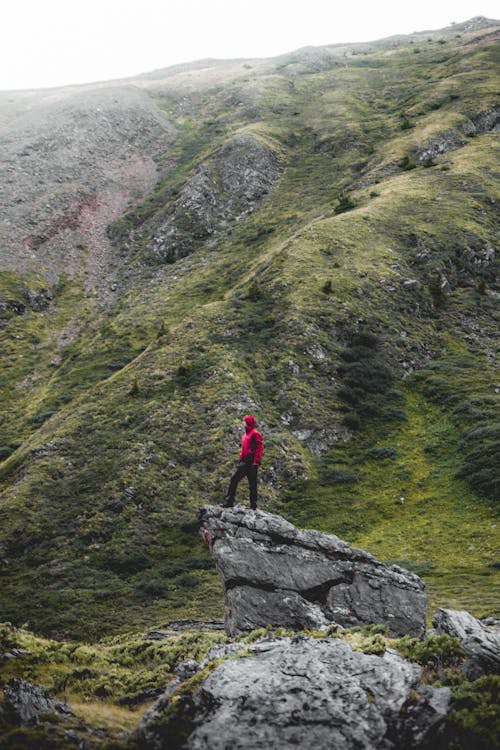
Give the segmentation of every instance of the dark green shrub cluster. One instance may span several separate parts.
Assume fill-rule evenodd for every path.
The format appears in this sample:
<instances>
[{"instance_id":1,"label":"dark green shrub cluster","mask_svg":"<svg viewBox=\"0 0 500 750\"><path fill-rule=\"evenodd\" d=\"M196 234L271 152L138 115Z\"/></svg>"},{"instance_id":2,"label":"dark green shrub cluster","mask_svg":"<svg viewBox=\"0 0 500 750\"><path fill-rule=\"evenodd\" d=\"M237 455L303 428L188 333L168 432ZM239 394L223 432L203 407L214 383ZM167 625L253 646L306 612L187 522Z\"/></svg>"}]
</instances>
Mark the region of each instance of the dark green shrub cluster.
<instances>
[{"instance_id":1,"label":"dark green shrub cluster","mask_svg":"<svg viewBox=\"0 0 500 750\"><path fill-rule=\"evenodd\" d=\"M444 668L458 667L463 660L465 654L460 644L460 640L447 635L440 635L436 636L431 636L423 640L413 638L406 636L399 641L398 640L397 649L404 657L429 669L436 673Z\"/></svg>"},{"instance_id":2,"label":"dark green shrub cluster","mask_svg":"<svg viewBox=\"0 0 500 750\"><path fill-rule=\"evenodd\" d=\"M424 396L442 405L453 406L452 413L462 431L458 447L463 463L456 473L456 477L466 479L474 491L481 496L496 499L500 492L500 422L498 418L498 396L483 393L486 389L490 390L487 372L478 374L476 360L468 355L455 355L435 361L416 374L416 379L421 382Z\"/></svg>"},{"instance_id":3,"label":"dark green shrub cluster","mask_svg":"<svg viewBox=\"0 0 500 750\"><path fill-rule=\"evenodd\" d=\"M453 689L451 710L445 721L442 747L457 750L489 750L500 747L500 724L498 708L500 704L500 675L486 675L473 682L466 682Z\"/></svg>"},{"instance_id":4,"label":"dark green shrub cluster","mask_svg":"<svg viewBox=\"0 0 500 750\"><path fill-rule=\"evenodd\" d=\"M396 449L389 446L381 446L370 449L367 453L367 457L372 458L376 460L394 460L398 457L398 453Z\"/></svg>"},{"instance_id":5,"label":"dark green shrub cluster","mask_svg":"<svg viewBox=\"0 0 500 750\"><path fill-rule=\"evenodd\" d=\"M327 280L323 285L320 290L325 294L331 294L333 290L332 286L332 282L331 280Z\"/></svg>"},{"instance_id":6,"label":"dark green shrub cluster","mask_svg":"<svg viewBox=\"0 0 500 750\"><path fill-rule=\"evenodd\" d=\"M416 168L416 164L414 158L408 155L405 155L398 163L398 165L402 170L407 171L411 170Z\"/></svg>"},{"instance_id":7,"label":"dark green shrub cluster","mask_svg":"<svg viewBox=\"0 0 500 750\"><path fill-rule=\"evenodd\" d=\"M396 421L407 421L407 415L404 409L398 408L392 408L385 411L384 416L386 419Z\"/></svg>"},{"instance_id":8,"label":"dark green shrub cluster","mask_svg":"<svg viewBox=\"0 0 500 750\"><path fill-rule=\"evenodd\" d=\"M456 473L457 478L466 478L477 493L484 496L500 497L500 421L484 421L483 423L464 431L460 443L465 463Z\"/></svg>"},{"instance_id":9,"label":"dark green shrub cluster","mask_svg":"<svg viewBox=\"0 0 500 750\"><path fill-rule=\"evenodd\" d=\"M55 410L49 410L42 412L34 416L32 420L35 425L41 425L57 412L53 411Z\"/></svg>"},{"instance_id":10,"label":"dark green shrub cluster","mask_svg":"<svg viewBox=\"0 0 500 750\"><path fill-rule=\"evenodd\" d=\"M211 359L208 357L202 357L196 360L185 362L179 365L176 371L175 382L182 387L187 388L196 386L200 384L205 380L207 371L211 363Z\"/></svg>"},{"instance_id":11,"label":"dark green shrub cluster","mask_svg":"<svg viewBox=\"0 0 500 750\"><path fill-rule=\"evenodd\" d=\"M0 446L0 461L2 461L9 457L13 452L14 448L9 445L7 446Z\"/></svg>"},{"instance_id":12,"label":"dark green shrub cluster","mask_svg":"<svg viewBox=\"0 0 500 750\"><path fill-rule=\"evenodd\" d=\"M154 596L171 596L173 586L180 589L195 588L200 584L200 578L197 571L214 569L214 564L212 559L207 553L207 557L195 556L191 557L185 556L173 561L169 561L140 572L134 578L134 588L145 595Z\"/></svg>"},{"instance_id":13,"label":"dark green shrub cluster","mask_svg":"<svg viewBox=\"0 0 500 750\"><path fill-rule=\"evenodd\" d=\"M0 623L0 651L3 653L9 651L9 650L18 646L18 641L15 635L15 631L12 627L10 623Z\"/></svg>"},{"instance_id":14,"label":"dark green shrub cluster","mask_svg":"<svg viewBox=\"0 0 500 750\"><path fill-rule=\"evenodd\" d=\"M345 192L341 192L338 196L336 205L334 209L334 214L340 214L351 210L355 208L356 204L351 197L349 193Z\"/></svg>"},{"instance_id":15,"label":"dark green shrub cluster","mask_svg":"<svg viewBox=\"0 0 500 750\"><path fill-rule=\"evenodd\" d=\"M326 464L319 468L320 483L335 484L347 484L360 481L360 476L356 471L348 469L333 467Z\"/></svg>"},{"instance_id":16,"label":"dark green shrub cluster","mask_svg":"<svg viewBox=\"0 0 500 750\"><path fill-rule=\"evenodd\" d=\"M368 332L360 332L352 335L349 346L340 352L340 356L343 361L338 369L338 373L344 384L338 389L338 394L347 407L348 411L343 420L344 424L352 429L357 429L365 419L382 416L390 418L404 418L404 413L400 409L397 417L394 408L391 413L386 410L387 402L391 399L390 390L394 380L394 375L381 356L377 337Z\"/></svg>"},{"instance_id":17,"label":"dark green shrub cluster","mask_svg":"<svg viewBox=\"0 0 500 750\"><path fill-rule=\"evenodd\" d=\"M406 112L404 112L400 114L400 121L399 126L402 131L410 129L414 127L414 126Z\"/></svg>"}]
</instances>

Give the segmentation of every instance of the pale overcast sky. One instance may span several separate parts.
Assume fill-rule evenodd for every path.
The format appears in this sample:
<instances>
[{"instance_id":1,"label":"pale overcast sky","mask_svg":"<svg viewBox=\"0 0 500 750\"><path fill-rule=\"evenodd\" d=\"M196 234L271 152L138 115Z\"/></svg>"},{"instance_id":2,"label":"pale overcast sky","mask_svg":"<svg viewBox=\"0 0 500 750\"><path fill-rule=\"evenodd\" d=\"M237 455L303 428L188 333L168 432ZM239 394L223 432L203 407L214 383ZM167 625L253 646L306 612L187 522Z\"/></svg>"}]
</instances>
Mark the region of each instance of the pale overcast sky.
<instances>
[{"instance_id":1,"label":"pale overcast sky","mask_svg":"<svg viewBox=\"0 0 500 750\"><path fill-rule=\"evenodd\" d=\"M205 58L270 57L308 45L368 41L399 33L436 29L480 15L492 18L500 17L498 0L361 0L226 0L84 0L78 3L67 0L3 0L0 15L0 89L36 88L113 79L130 76L175 64Z\"/></svg>"}]
</instances>

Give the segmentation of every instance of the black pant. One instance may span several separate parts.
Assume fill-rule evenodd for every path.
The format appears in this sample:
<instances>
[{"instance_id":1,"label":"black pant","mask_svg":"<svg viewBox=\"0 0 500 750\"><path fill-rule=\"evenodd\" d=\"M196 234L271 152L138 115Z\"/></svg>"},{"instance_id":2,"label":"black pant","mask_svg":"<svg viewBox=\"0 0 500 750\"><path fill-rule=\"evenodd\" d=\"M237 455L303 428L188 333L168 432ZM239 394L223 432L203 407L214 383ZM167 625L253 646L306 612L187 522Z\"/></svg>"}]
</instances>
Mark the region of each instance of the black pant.
<instances>
[{"instance_id":1,"label":"black pant","mask_svg":"<svg viewBox=\"0 0 500 750\"><path fill-rule=\"evenodd\" d=\"M257 480L258 466L250 463L239 462L231 478L227 494L225 500L225 504L228 508L233 505L235 500L235 495L237 487L242 478L246 476L248 480L249 485L250 507L255 509L257 505Z\"/></svg>"}]
</instances>

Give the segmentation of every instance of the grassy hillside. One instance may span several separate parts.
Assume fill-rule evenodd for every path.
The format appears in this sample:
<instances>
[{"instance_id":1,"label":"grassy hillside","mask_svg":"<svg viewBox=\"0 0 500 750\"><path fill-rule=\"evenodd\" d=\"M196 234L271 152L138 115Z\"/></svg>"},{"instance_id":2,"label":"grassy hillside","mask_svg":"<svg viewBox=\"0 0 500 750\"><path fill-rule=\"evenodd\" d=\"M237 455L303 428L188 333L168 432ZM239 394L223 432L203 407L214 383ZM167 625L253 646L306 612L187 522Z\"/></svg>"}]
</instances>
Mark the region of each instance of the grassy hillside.
<instances>
[{"instance_id":1,"label":"grassy hillside","mask_svg":"<svg viewBox=\"0 0 500 750\"><path fill-rule=\"evenodd\" d=\"M367 45L307 50L266 63L243 62L190 74L188 89L185 72L145 84L177 135L163 161L156 191L113 223L109 230L121 262L114 301L104 307L88 288L84 267L50 286L42 266L29 275L0 271L0 338L3 363L0 390L6 408L1 422L0 609L4 618L48 635L90 639L174 618L221 616L219 581L192 525L200 504L221 501L237 453L242 414L254 412L265 435L266 451L261 477L261 507L281 513L299 525L331 531L387 560L414 569L428 582L431 603L466 608L477 615L495 613L498 474L498 385L495 364L498 255L498 23L485 23ZM251 196L246 189L248 172L258 181Z\"/></svg>"}]
</instances>

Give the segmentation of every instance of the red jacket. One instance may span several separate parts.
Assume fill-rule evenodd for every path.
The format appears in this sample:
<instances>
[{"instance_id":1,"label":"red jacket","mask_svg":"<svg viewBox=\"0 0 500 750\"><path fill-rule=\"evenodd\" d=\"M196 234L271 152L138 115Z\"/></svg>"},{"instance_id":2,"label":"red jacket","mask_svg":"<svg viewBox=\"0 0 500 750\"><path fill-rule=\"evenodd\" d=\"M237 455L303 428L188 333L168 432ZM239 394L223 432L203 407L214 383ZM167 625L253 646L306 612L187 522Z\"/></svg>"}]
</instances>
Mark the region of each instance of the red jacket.
<instances>
[{"instance_id":1,"label":"red jacket","mask_svg":"<svg viewBox=\"0 0 500 750\"><path fill-rule=\"evenodd\" d=\"M241 448L239 459L246 462L260 465L264 447L263 439L261 434L255 427L255 420L253 416L249 415L244 418L246 425L246 432L242 435Z\"/></svg>"}]
</instances>

